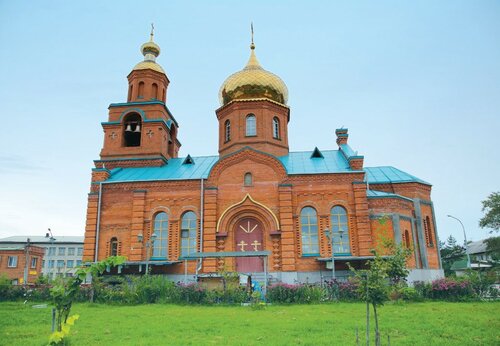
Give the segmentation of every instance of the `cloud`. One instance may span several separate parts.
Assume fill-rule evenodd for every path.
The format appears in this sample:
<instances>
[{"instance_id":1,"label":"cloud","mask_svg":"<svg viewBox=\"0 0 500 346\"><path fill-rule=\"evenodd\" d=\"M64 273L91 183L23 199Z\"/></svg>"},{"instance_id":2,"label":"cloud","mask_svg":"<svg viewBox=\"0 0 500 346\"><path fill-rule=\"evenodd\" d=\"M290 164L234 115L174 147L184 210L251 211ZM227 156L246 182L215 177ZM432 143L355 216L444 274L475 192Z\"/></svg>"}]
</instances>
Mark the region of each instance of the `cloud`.
<instances>
[{"instance_id":1,"label":"cloud","mask_svg":"<svg viewBox=\"0 0 500 346\"><path fill-rule=\"evenodd\" d=\"M4 155L0 154L0 173L30 173L34 170L43 170L46 168L34 162L25 157L23 157L16 155Z\"/></svg>"}]
</instances>

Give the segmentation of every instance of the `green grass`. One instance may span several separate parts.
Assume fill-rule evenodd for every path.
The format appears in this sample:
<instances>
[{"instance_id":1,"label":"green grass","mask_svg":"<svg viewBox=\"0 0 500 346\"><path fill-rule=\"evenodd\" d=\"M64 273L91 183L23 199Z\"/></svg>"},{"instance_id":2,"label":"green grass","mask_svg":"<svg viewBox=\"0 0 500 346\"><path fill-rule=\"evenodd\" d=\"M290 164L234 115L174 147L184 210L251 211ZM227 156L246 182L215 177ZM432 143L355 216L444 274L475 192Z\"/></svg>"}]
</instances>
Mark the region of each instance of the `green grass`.
<instances>
[{"instance_id":1,"label":"green grass","mask_svg":"<svg viewBox=\"0 0 500 346\"><path fill-rule=\"evenodd\" d=\"M364 342L365 305L360 303L340 303L316 305L269 306L264 310L253 310L249 307L229 306L188 306L166 305L115 306L92 304L75 304L71 314L79 314L80 318L72 328L69 340L72 345L286 345L355 345L355 330L359 327L360 343ZM390 304L380 308L380 320L383 345L387 345L387 334L391 336L391 345L500 345L500 302L478 303L460 303L426 302L427 303ZM51 308L37 309L21 303L0 303L0 345L43 345L47 342L51 324Z\"/></svg>"}]
</instances>

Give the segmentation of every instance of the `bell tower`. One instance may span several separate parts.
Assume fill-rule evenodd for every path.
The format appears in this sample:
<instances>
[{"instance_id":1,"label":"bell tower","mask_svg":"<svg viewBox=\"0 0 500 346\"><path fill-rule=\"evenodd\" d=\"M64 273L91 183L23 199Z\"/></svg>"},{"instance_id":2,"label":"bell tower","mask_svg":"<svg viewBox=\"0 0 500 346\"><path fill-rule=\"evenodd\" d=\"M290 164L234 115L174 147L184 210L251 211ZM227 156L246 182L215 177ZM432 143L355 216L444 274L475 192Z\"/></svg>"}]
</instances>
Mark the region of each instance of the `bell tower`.
<instances>
[{"instance_id":1,"label":"bell tower","mask_svg":"<svg viewBox=\"0 0 500 346\"><path fill-rule=\"evenodd\" d=\"M231 75L225 80L220 89L219 96L221 107L215 111L219 122L219 154L223 156L239 150L247 146L277 156L287 155L289 151L288 140L288 124L290 117L290 110L286 104L288 97L288 89L280 77L262 68L255 54L255 45L253 41L253 27L250 57L247 64L242 70Z\"/></svg>"},{"instance_id":2,"label":"bell tower","mask_svg":"<svg viewBox=\"0 0 500 346\"><path fill-rule=\"evenodd\" d=\"M150 40L142 45L140 50L144 56L144 60L138 63L128 75L128 90L127 103L110 103L108 121L102 123L104 134L104 143L100 155L100 160L95 160L96 168L160 166L166 164L168 159L177 157L181 143L177 140L178 124L166 105L169 80L164 70L156 61L160 53L160 48L154 41L154 27L152 26Z\"/></svg>"}]
</instances>

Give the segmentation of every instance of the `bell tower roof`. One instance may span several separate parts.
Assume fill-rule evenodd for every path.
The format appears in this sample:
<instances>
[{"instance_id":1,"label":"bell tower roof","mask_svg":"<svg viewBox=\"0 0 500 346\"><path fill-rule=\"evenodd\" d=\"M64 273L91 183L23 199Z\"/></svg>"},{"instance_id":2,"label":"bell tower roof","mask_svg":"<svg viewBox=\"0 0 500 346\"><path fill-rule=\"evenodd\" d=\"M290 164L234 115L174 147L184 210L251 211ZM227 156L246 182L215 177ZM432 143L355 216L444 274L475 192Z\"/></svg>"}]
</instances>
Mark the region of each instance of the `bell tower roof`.
<instances>
[{"instance_id":1,"label":"bell tower roof","mask_svg":"<svg viewBox=\"0 0 500 346\"><path fill-rule=\"evenodd\" d=\"M140 49L141 52L144 56L144 60L136 65L132 70L140 70L149 69L165 74L165 72L161 66L156 63L156 59L160 54L161 50L158 44L154 43L154 26L155 25L151 24L150 40L142 45Z\"/></svg>"}]
</instances>

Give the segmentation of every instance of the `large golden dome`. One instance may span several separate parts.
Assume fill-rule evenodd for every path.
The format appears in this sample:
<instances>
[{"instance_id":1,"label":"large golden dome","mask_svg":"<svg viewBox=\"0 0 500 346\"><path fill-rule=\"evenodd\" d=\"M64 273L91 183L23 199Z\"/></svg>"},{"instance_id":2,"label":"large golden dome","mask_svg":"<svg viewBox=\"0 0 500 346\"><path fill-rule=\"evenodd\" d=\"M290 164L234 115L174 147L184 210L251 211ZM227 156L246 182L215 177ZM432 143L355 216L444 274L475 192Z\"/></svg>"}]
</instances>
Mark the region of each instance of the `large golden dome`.
<instances>
[{"instance_id":1,"label":"large golden dome","mask_svg":"<svg viewBox=\"0 0 500 346\"><path fill-rule=\"evenodd\" d=\"M222 106L234 100L242 100L266 98L282 104L286 104L288 100L288 90L284 82L276 75L262 68L257 59L254 51L256 46L252 42L251 49L251 54L248 62L244 69L229 76L222 85L219 92L219 99Z\"/></svg>"}]
</instances>

